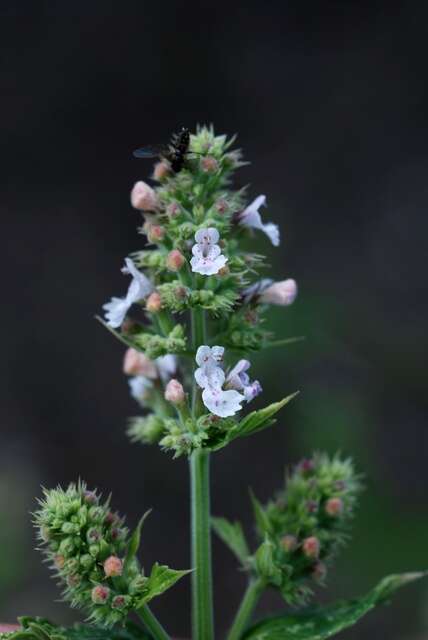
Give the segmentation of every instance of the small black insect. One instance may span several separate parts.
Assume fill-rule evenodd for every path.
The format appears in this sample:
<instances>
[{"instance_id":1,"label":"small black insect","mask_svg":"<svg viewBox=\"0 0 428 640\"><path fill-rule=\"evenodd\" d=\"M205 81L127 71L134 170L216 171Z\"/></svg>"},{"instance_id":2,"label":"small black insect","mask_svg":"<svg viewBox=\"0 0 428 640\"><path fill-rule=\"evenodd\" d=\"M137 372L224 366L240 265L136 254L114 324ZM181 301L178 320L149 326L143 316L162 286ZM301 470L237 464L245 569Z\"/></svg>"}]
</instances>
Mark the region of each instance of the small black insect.
<instances>
[{"instance_id":1,"label":"small black insect","mask_svg":"<svg viewBox=\"0 0 428 640\"><path fill-rule=\"evenodd\" d=\"M180 172L184 165L185 157L189 150L190 134L189 129L183 127L179 132L172 134L170 142L166 145L157 145L145 146L135 150L133 153L134 157L139 158L150 158L159 157L168 161L174 173Z\"/></svg>"}]
</instances>

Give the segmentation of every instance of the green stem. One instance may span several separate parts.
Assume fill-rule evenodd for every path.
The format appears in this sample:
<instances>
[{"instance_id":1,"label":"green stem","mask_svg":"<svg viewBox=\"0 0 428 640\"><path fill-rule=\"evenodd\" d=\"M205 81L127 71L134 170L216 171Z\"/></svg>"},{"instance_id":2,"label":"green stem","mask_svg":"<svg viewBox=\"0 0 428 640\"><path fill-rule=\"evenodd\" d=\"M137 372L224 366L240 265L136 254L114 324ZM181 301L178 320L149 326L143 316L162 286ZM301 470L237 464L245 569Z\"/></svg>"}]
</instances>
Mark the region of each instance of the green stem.
<instances>
[{"instance_id":1,"label":"green stem","mask_svg":"<svg viewBox=\"0 0 428 640\"><path fill-rule=\"evenodd\" d=\"M206 332L205 313L203 309L199 307L192 310L191 315L192 345L195 353L199 346L206 344ZM201 392L195 380L193 381L192 404L192 409L193 417L196 418L201 415L203 408L201 398Z\"/></svg>"},{"instance_id":2,"label":"green stem","mask_svg":"<svg viewBox=\"0 0 428 640\"><path fill-rule=\"evenodd\" d=\"M194 451L190 458L191 485L192 529L192 566L194 570L192 577L192 640L213 640L214 636L211 553L210 500L209 475L209 452L200 448Z\"/></svg>"},{"instance_id":3,"label":"green stem","mask_svg":"<svg viewBox=\"0 0 428 640\"><path fill-rule=\"evenodd\" d=\"M265 587L264 583L259 579L252 579L249 583L233 623L227 636L227 640L239 640L242 636L249 622L260 597Z\"/></svg>"},{"instance_id":4,"label":"green stem","mask_svg":"<svg viewBox=\"0 0 428 640\"><path fill-rule=\"evenodd\" d=\"M151 611L147 605L143 605L138 611L139 616L145 625L147 629L151 634L155 640L170 640L169 636L158 621Z\"/></svg>"}]
</instances>

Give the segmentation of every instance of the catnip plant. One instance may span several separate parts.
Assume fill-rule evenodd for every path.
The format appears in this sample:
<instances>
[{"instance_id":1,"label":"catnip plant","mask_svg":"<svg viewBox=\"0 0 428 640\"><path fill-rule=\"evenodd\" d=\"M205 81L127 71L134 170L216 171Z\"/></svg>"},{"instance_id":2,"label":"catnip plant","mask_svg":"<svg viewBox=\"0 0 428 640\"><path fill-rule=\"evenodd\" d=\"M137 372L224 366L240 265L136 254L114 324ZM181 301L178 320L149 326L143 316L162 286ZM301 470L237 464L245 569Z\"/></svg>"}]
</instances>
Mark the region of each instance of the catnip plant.
<instances>
[{"instance_id":1,"label":"catnip plant","mask_svg":"<svg viewBox=\"0 0 428 640\"><path fill-rule=\"evenodd\" d=\"M158 446L173 458L185 456L189 459L191 495L191 566L177 570L160 563L144 569L138 557L145 514L132 534L111 502L79 481L63 488L45 490L34 517L42 552L61 586L64 600L86 613L87 623L65 629L42 618L21 618L19 630L2 635L13 640L46 640L111 638L168 640L173 630L166 629L150 610L149 603L187 575L192 585L192 640L213 640L215 636L211 546L211 530L219 536L235 556L247 584L226 640L321 640L339 633L392 595L396 589L425 575L421 572L390 575L360 599L309 609L316 586L325 584L335 557L347 541L362 484L351 460L318 452L288 469L283 487L264 505L251 493L255 525L255 543L251 547L239 521L231 522L210 513L210 457L233 442L274 425L280 411L298 395L290 390L273 404L252 411L251 403L263 393L263 380L259 380L251 364L251 354L264 349L285 347L299 338L276 338L265 328L265 319L272 304L286 308L297 299L297 282L291 277L276 282L265 276L265 258L260 253L247 250L248 240L262 233L274 247L280 246L279 226L265 219L266 196L249 197L248 189L234 189L232 177L244 163L241 151L232 149L235 139L215 134L212 127L201 126L192 136L185 130L176 135L154 168L153 187L143 181L135 183L130 200L140 219L141 248L124 258L124 294L104 304L102 323L124 346L123 370L138 414L129 419L127 434L133 443ZM278 590L285 602L285 611L256 622L256 605L266 589Z\"/></svg>"}]
</instances>

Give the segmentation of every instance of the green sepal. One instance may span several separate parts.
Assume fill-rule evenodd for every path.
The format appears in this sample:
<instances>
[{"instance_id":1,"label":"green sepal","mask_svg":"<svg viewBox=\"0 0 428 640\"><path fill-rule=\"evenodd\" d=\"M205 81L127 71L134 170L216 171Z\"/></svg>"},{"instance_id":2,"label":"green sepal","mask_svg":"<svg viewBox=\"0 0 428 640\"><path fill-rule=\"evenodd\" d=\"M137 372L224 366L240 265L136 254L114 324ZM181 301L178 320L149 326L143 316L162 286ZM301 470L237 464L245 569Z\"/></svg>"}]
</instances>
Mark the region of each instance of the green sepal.
<instances>
[{"instance_id":1,"label":"green sepal","mask_svg":"<svg viewBox=\"0 0 428 640\"><path fill-rule=\"evenodd\" d=\"M282 640L286 638L290 640L324 640L353 625L377 605L385 602L393 595L396 590L425 576L428 572L415 572L387 576L366 595L358 599L340 602L324 608L313 609L292 615L289 614L271 618L261 621L247 631L244 636L244 640Z\"/></svg>"},{"instance_id":2,"label":"green sepal","mask_svg":"<svg viewBox=\"0 0 428 640\"><path fill-rule=\"evenodd\" d=\"M275 546L267 534L264 540L255 553L254 556L255 567L259 576L271 584L276 586L280 586L282 582L282 575L281 571L276 565L274 556L275 554Z\"/></svg>"},{"instance_id":3,"label":"green sepal","mask_svg":"<svg viewBox=\"0 0 428 640\"><path fill-rule=\"evenodd\" d=\"M165 565L160 565L156 562L152 568L150 575L145 586L145 592L143 596L137 604L137 609L147 603L155 597L162 594L176 583L181 578L191 572L191 570L174 570Z\"/></svg>"},{"instance_id":4,"label":"green sepal","mask_svg":"<svg viewBox=\"0 0 428 640\"><path fill-rule=\"evenodd\" d=\"M230 522L224 518L218 517L213 517L211 521L213 529L220 538L229 548L239 560L243 566L248 565L248 558L250 553L240 521Z\"/></svg>"},{"instance_id":5,"label":"green sepal","mask_svg":"<svg viewBox=\"0 0 428 640\"><path fill-rule=\"evenodd\" d=\"M252 490L250 490L250 497L256 522L256 524L260 534L264 537L266 533L274 534L271 523L266 512L254 494Z\"/></svg>"},{"instance_id":6,"label":"green sepal","mask_svg":"<svg viewBox=\"0 0 428 640\"><path fill-rule=\"evenodd\" d=\"M128 545L123 567L123 572L125 576L126 576L129 569L135 558L139 548L141 540L141 533L142 527L146 519L151 513L151 508L144 513L137 525L130 538Z\"/></svg>"}]
</instances>

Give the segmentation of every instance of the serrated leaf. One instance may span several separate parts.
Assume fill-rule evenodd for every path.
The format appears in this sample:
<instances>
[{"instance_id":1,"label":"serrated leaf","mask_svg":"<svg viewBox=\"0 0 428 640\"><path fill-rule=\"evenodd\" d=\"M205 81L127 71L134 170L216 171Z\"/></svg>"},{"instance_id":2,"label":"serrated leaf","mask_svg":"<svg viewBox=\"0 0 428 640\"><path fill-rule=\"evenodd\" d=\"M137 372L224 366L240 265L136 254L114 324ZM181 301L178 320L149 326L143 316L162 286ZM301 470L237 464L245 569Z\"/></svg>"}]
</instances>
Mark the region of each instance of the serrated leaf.
<instances>
[{"instance_id":1,"label":"serrated leaf","mask_svg":"<svg viewBox=\"0 0 428 640\"><path fill-rule=\"evenodd\" d=\"M331 606L315 610L298 613L294 615L286 615L268 619L260 622L248 630L244 636L244 640L292 640L324 640L353 625L377 605L386 601L398 589L427 575L427 571L392 575L385 578L365 596L355 600L340 602Z\"/></svg>"},{"instance_id":2,"label":"serrated leaf","mask_svg":"<svg viewBox=\"0 0 428 640\"><path fill-rule=\"evenodd\" d=\"M131 564L135 558L139 548L141 539L141 533L142 527L146 519L150 514L152 510L147 510L141 518L131 536L128 544L127 551L124 562L124 574L126 575L129 568Z\"/></svg>"},{"instance_id":3,"label":"serrated leaf","mask_svg":"<svg viewBox=\"0 0 428 640\"><path fill-rule=\"evenodd\" d=\"M272 417L295 397L300 393L296 392L284 398L281 401L273 403L266 407L252 412L243 418L231 431L229 440L250 435L273 424Z\"/></svg>"},{"instance_id":4,"label":"serrated leaf","mask_svg":"<svg viewBox=\"0 0 428 640\"><path fill-rule=\"evenodd\" d=\"M165 565L160 565L156 562L152 568L146 587L146 592L144 596L138 604L139 607L148 602L155 597L163 593L177 582L181 578L191 572L191 570L174 570Z\"/></svg>"},{"instance_id":5,"label":"serrated leaf","mask_svg":"<svg viewBox=\"0 0 428 640\"><path fill-rule=\"evenodd\" d=\"M50 640L149 640L149 636L138 626L132 622L128 622L124 627L119 627L112 629L108 629L91 625L77 624L69 628L58 626L43 618L24 616L18 619L21 629L5 634L0 634L0 637L9 640L38 640L42 635Z\"/></svg>"},{"instance_id":6,"label":"serrated leaf","mask_svg":"<svg viewBox=\"0 0 428 640\"><path fill-rule=\"evenodd\" d=\"M213 528L216 533L235 555L242 564L246 565L250 553L241 524L240 522L236 521L232 523L224 518L217 517L211 519Z\"/></svg>"}]
</instances>

